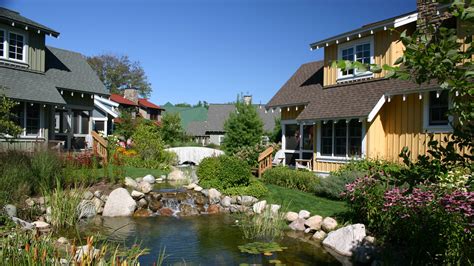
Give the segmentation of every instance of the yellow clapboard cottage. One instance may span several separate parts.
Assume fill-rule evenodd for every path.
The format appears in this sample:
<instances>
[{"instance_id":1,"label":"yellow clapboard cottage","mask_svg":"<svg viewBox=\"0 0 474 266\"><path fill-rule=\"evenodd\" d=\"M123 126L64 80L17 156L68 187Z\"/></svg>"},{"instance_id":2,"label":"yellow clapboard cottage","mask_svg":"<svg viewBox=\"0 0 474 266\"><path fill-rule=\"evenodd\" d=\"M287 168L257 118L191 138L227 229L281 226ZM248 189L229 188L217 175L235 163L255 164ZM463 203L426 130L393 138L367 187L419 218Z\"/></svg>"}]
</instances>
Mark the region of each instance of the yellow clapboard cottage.
<instances>
[{"instance_id":1,"label":"yellow clapboard cottage","mask_svg":"<svg viewBox=\"0 0 474 266\"><path fill-rule=\"evenodd\" d=\"M420 86L411 82L384 78L385 73L362 72L355 69L346 71L333 67L332 62L336 60L349 60L382 65L387 64L392 65L403 53L403 44L398 40L402 31L413 32L417 26L417 21L427 9L419 7L424 1L418 0L418 11L363 26L364 27L313 43L310 49L324 49L324 60L303 64L267 104L266 108L274 112L281 112L282 140L282 148L285 154L285 165L304 164L316 172L324 174L334 170L351 160L359 158L375 158L395 161L400 160L398 156L403 147L408 147L413 158L426 153L429 134L434 134L436 139L441 140L452 131L447 113L450 103L448 92L442 90L435 84L427 84Z\"/></svg>"}]
</instances>

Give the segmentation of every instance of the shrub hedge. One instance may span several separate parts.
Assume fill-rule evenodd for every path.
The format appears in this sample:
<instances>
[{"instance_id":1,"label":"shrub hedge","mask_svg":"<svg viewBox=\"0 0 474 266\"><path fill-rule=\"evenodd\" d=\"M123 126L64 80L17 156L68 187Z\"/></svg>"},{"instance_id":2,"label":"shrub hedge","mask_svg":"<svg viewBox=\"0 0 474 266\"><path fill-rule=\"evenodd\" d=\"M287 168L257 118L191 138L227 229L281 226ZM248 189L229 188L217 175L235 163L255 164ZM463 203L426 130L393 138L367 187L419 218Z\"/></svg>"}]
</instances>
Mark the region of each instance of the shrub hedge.
<instances>
[{"instance_id":1,"label":"shrub hedge","mask_svg":"<svg viewBox=\"0 0 474 266\"><path fill-rule=\"evenodd\" d=\"M199 176L200 185L207 188L225 189L235 187L247 186L250 182L250 177L252 176L250 168L246 163L234 157L224 155L222 156L206 158L201 162L196 174Z\"/></svg>"},{"instance_id":2,"label":"shrub hedge","mask_svg":"<svg viewBox=\"0 0 474 266\"><path fill-rule=\"evenodd\" d=\"M315 187L319 182L319 178L313 173L308 171L300 170L296 171L284 166L279 166L265 171L262 178L263 182L280 186L288 188L295 189L306 192L314 192Z\"/></svg>"}]
</instances>

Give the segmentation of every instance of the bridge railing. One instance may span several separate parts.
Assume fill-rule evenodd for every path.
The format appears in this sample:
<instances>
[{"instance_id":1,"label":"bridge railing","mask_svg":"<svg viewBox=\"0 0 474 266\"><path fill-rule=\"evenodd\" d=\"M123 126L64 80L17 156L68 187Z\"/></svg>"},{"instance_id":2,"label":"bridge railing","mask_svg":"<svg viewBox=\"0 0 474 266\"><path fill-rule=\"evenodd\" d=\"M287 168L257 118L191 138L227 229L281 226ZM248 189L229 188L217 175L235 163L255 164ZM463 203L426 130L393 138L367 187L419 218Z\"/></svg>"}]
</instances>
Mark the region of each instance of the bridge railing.
<instances>
[{"instance_id":1,"label":"bridge railing","mask_svg":"<svg viewBox=\"0 0 474 266\"><path fill-rule=\"evenodd\" d=\"M272 168L273 156L273 149L274 148L270 147L266 149L266 150L259 154L258 161L258 177L260 178L265 171Z\"/></svg>"}]
</instances>

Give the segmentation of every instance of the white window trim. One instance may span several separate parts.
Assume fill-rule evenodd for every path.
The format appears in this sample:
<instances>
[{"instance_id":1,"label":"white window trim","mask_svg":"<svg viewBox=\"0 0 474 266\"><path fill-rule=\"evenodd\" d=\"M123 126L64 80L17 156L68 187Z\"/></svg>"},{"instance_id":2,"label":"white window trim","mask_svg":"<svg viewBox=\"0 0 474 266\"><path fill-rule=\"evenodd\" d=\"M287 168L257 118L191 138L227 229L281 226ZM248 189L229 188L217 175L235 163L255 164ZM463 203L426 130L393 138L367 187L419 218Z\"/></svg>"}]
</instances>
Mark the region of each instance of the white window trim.
<instances>
[{"instance_id":1,"label":"white window trim","mask_svg":"<svg viewBox=\"0 0 474 266\"><path fill-rule=\"evenodd\" d=\"M5 55L4 59L14 62L19 63L27 64L28 60L28 47L29 49L28 42L28 38L27 34L21 33L17 31L13 30L8 30L0 29L6 32L6 35L4 43L6 42L5 46L4 47ZM11 33L22 36L23 38L23 60L14 59L9 57L9 49L10 37L10 33Z\"/></svg>"},{"instance_id":2,"label":"white window trim","mask_svg":"<svg viewBox=\"0 0 474 266\"><path fill-rule=\"evenodd\" d=\"M107 136L108 136L108 118L106 117L104 118L92 118L93 125L95 125L95 122L98 121L103 121L104 123L104 135Z\"/></svg>"},{"instance_id":3,"label":"white window trim","mask_svg":"<svg viewBox=\"0 0 474 266\"><path fill-rule=\"evenodd\" d=\"M362 133L361 146L361 155L357 157L346 154L346 156L335 156L334 153L334 122L331 123L333 124L332 137L333 142L332 149L332 155L322 155L321 152L321 122L317 122L316 156L316 160L320 162L329 162L344 163L353 160L357 160L362 159L366 157L366 120L361 121L362 125L361 129ZM346 153L349 149L349 143L348 139L349 137L349 128L350 127L346 126Z\"/></svg>"},{"instance_id":4,"label":"white window trim","mask_svg":"<svg viewBox=\"0 0 474 266\"><path fill-rule=\"evenodd\" d=\"M3 43L0 44L1 45L3 46L3 56L0 56L0 58L5 59L7 58L7 31L1 28L0 27L0 31L3 32L3 36L4 38Z\"/></svg>"},{"instance_id":5,"label":"white window trim","mask_svg":"<svg viewBox=\"0 0 474 266\"><path fill-rule=\"evenodd\" d=\"M429 110L430 104L429 102L430 98L430 91L423 93L423 130L429 133L441 133L448 132L448 133L453 131L452 125L451 124L453 120L453 116L448 116L448 121L449 121L447 125L429 125ZM452 100L450 95L448 93L449 108L453 107L452 106Z\"/></svg>"},{"instance_id":6,"label":"white window trim","mask_svg":"<svg viewBox=\"0 0 474 266\"><path fill-rule=\"evenodd\" d=\"M354 58L356 54L356 46L361 44L370 43L370 63L373 64L374 62L374 36L369 36L364 38L359 39L339 45L338 46L338 60L342 60L342 50L347 49L353 47L354 49ZM338 68L337 73L337 82L353 80L362 79L373 77L373 72L368 71L361 73L357 73L357 69L354 69L354 74L343 75L342 70Z\"/></svg>"},{"instance_id":7,"label":"white window trim","mask_svg":"<svg viewBox=\"0 0 474 266\"><path fill-rule=\"evenodd\" d=\"M27 140L28 139L39 139L37 138L43 139L44 137L44 117L43 119L44 113L44 109L42 105L40 105L39 122L39 127L38 132L37 134L33 134L27 135L26 131L27 119L27 105L32 103L22 102L20 102L20 105L23 105L23 114L24 114L22 118L24 127L22 127L22 131L18 138ZM13 136L8 135L5 137L12 138L13 138Z\"/></svg>"}]
</instances>

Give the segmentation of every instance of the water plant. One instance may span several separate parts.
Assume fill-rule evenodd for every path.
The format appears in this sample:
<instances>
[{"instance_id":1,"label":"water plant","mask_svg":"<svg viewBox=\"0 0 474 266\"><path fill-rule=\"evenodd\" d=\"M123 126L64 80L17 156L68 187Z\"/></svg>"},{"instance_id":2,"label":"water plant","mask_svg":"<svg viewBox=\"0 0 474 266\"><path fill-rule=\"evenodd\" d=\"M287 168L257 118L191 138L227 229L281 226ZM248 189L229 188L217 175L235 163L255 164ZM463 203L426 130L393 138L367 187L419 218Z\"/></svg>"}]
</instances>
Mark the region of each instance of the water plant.
<instances>
[{"instance_id":1,"label":"water plant","mask_svg":"<svg viewBox=\"0 0 474 266\"><path fill-rule=\"evenodd\" d=\"M51 207L50 222L54 230L58 230L70 228L74 227L77 223L79 217L79 213L78 206L81 200L84 190L81 188L77 188L69 190L64 190L61 185L59 181L58 181L55 189L51 191L50 190L46 190L43 192L46 198L47 203Z\"/></svg>"},{"instance_id":2,"label":"water plant","mask_svg":"<svg viewBox=\"0 0 474 266\"><path fill-rule=\"evenodd\" d=\"M244 253L255 254L253 255L263 254L269 256L270 256L275 252L281 252L286 249L288 248L286 247L281 247L278 243L274 242L253 242L247 244L238 246L240 252Z\"/></svg>"},{"instance_id":3,"label":"water plant","mask_svg":"<svg viewBox=\"0 0 474 266\"><path fill-rule=\"evenodd\" d=\"M279 238L283 236L283 232L286 228L286 224L284 218L284 212L274 213L269 207L261 214L242 214L239 221L236 223L242 232L245 239L257 239L267 241L272 241Z\"/></svg>"}]
</instances>

